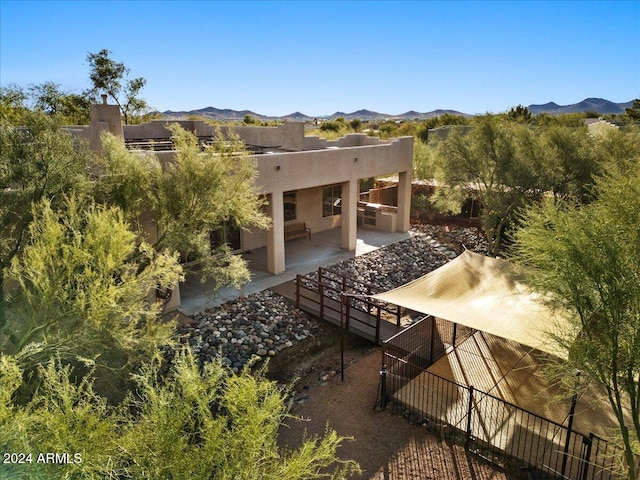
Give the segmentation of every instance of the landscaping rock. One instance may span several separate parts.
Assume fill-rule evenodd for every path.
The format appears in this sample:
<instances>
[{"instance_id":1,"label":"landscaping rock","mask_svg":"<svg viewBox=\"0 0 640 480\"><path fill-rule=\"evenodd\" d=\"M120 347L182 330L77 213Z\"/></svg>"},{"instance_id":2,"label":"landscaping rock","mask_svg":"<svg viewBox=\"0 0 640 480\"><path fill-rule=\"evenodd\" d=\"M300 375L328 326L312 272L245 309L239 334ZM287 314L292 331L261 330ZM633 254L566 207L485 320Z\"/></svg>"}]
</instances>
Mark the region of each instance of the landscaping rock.
<instances>
[{"instance_id":1,"label":"landscaping rock","mask_svg":"<svg viewBox=\"0 0 640 480\"><path fill-rule=\"evenodd\" d=\"M178 326L178 333L191 347L202 363L209 361L214 357L222 358L223 363L238 372L252 359L260 360L270 357L314 335L318 320L291 305L286 299L268 289L198 313L192 316L191 324ZM486 242L476 229L464 228L449 231L445 226L419 225L412 230L412 238L384 247L372 252L329 267L333 271L373 286L372 293L382 292L400 286L418 278L441 266L461 252L463 247L481 253L486 253Z\"/></svg>"}]
</instances>

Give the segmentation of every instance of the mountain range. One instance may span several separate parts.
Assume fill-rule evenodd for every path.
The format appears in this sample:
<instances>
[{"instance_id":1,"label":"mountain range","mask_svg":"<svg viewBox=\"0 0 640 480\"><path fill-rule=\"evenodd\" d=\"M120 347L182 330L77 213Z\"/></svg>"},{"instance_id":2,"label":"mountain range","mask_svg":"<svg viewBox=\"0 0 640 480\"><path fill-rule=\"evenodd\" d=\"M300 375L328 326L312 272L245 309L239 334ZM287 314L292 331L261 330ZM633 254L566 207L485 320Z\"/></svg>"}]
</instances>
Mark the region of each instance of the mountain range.
<instances>
[{"instance_id":1,"label":"mountain range","mask_svg":"<svg viewBox=\"0 0 640 480\"><path fill-rule=\"evenodd\" d=\"M400 114L394 115L372 111L364 109L349 113L339 111L329 115L313 117L299 112L295 112L288 115L277 117L260 114L247 110L218 109L212 106L200 109L188 111L175 111L169 110L160 113L166 118L175 119L196 116L204 117L222 121L241 121L248 115L260 121L280 120L301 121L311 121L315 119L330 120L340 117L350 120L357 118L367 121L379 121L388 119L401 120L422 120L447 114L469 116L473 115L453 110L438 109L430 112L421 113L413 110ZM528 106L529 111L535 115L543 113L554 115L569 113L579 113L594 112L600 115L625 113L625 108L632 106L633 100L623 103L616 103L600 98L588 98L578 103L569 105L559 105L553 102L538 105L534 104Z\"/></svg>"}]
</instances>

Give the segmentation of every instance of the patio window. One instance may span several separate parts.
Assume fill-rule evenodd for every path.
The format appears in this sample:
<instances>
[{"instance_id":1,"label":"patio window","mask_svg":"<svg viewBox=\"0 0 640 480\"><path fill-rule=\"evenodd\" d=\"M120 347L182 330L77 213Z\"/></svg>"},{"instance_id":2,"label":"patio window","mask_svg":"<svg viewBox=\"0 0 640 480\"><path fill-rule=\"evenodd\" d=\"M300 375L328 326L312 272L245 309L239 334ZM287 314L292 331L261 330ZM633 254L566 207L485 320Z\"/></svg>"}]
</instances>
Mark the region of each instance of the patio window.
<instances>
[{"instance_id":1,"label":"patio window","mask_svg":"<svg viewBox=\"0 0 640 480\"><path fill-rule=\"evenodd\" d=\"M217 226L218 227L210 231L210 247L212 252L223 245L227 245L232 251L236 252L241 250L241 234L240 229L232 220L227 222L223 222Z\"/></svg>"},{"instance_id":2,"label":"patio window","mask_svg":"<svg viewBox=\"0 0 640 480\"><path fill-rule=\"evenodd\" d=\"M297 205L297 198L296 191L291 191L289 192L284 192L283 196L284 208L284 221L295 220L297 215L296 209Z\"/></svg>"},{"instance_id":3,"label":"patio window","mask_svg":"<svg viewBox=\"0 0 640 480\"><path fill-rule=\"evenodd\" d=\"M323 193L322 197L323 205L323 217L333 216L341 214L341 185L336 185L332 186L323 188Z\"/></svg>"}]
</instances>

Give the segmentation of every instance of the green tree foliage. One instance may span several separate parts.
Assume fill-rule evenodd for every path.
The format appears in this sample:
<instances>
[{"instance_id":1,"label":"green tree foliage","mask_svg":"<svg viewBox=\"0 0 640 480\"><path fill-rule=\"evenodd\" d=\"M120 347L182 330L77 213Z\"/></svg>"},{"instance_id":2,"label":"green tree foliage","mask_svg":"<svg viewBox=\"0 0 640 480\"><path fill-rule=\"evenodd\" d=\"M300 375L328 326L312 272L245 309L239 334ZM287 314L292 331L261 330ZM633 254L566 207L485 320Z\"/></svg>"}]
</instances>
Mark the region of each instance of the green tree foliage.
<instances>
[{"instance_id":1,"label":"green tree foliage","mask_svg":"<svg viewBox=\"0 0 640 480\"><path fill-rule=\"evenodd\" d=\"M413 174L415 178L427 180L433 179L437 177L438 161L437 149L433 145L428 145L417 138L414 142L413 159Z\"/></svg>"},{"instance_id":2,"label":"green tree foliage","mask_svg":"<svg viewBox=\"0 0 640 480\"><path fill-rule=\"evenodd\" d=\"M351 128L354 132L359 133L362 128L363 123L361 119L357 118L353 118L349 123L349 124Z\"/></svg>"},{"instance_id":3,"label":"green tree foliage","mask_svg":"<svg viewBox=\"0 0 640 480\"><path fill-rule=\"evenodd\" d=\"M506 118L511 121L514 121L518 123L530 123L532 117L531 113L528 108L521 105L511 108L506 114Z\"/></svg>"},{"instance_id":4,"label":"green tree foliage","mask_svg":"<svg viewBox=\"0 0 640 480\"><path fill-rule=\"evenodd\" d=\"M100 201L113 204L123 209L132 222L138 222L148 206L159 230L159 238L150 240L158 251L178 251L183 261L198 260L202 279L215 279L218 287L230 285L240 286L250 278L245 260L232 253L226 244L211 250L210 232L230 223L243 230L251 227L268 228L269 218L261 212L262 201L255 186L257 171L254 163L239 138L230 133L224 139L220 133L217 141L203 152L199 146L197 137L176 125L172 125L173 140L177 151L175 160L162 168L154 156L141 157L127 150L121 142L109 135L103 137L103 158L100 164L103 179L97 187Z\"/></svg>"},{"instance_id":5,"label":"green tree foliage","mask_svg":"<svg viewBox=\"0 0 640 480\"><path fill-rule=\"evenodd\" d=\"M547 127L541 127L535 131L540 140L538 155L543 157L543 167L546 171L549 182L547 187L556 198L571 199L581 203L588 202L592 197L593 192L594 176L598 174L602 163L598 142L589 136L586 127L570 127L559 125L555 125Z\"/></svg>"},{"instance_id":6,"label":"green tree foliage","mask_svg":"<svg viewBox=\"0 0 640 480\"><path fill-rule=\"evenodd\" d=\"M15 85L0 88L0 117L3 125L22 125L26 120L27 113L41 112L47 115L59 117L58 122L64 125L85 124L89 123L89 105L90 101L88 97L63 91L58 84L51 82L47 82L37 85L30 85L27 90Z\"/></svg>"},{"instance_id":7,"label":"green tree foliage","mask_svg":"<svg viewBox=\"0 0 640 480\"><path fill-rule=\"evenodd\" d=\"M222 224L234 222L239 228L268 227L268 219L260 210L261 201L255 189L255 166L236 140L221 141L203 154L194 136L176 127L174 131L178 152L176 161L163 169L154 156L139 156L128 151L121 142L109 135L104 136L104 155L97 160L80 144L60 129L54 118L32 112L25 127L6 127L0 133L2 141L0 207L2 235L0 239L0 289L6 294L5 275L11 275L15 303L9 310L5 301L0 302L0 345L4 352L20 353L26 363L36 363L49 357L55 349L65 358L86 358L112 368L127 368L142 356L155 354L154 348L168 341L168 329L156 323L157 307L147 305L146 297L158 287L169 288L179 277L173 252L179 252L183 260L199 260L204 274L216 279L218 288L229 284L240 285L249 277L245 262L223 245L211 251L209 233ZM146 237L150 218L155 218L160 236ZM112 356L102 353L107 346ZM65 198L77 199L70 203Z\"/></svg>"},{"instance_id":8,"label":"green tree foliage","mask_svg":"<svg viewBox=\"0 0 640 480\"><path fill-rule=\"evenodd\" d=\"M344 122L330 121L323 121L320 127L320 131L325 131L329 132L340 133L343 131L344 127Z\"/></svg>"},{"instance_id":9,"label":"green tree foliage","mask_svg":"<svg viewBox=\"0 0 640 480\"><path fill-rule=\"evenodd\" d=\"M60 121L68 125L76 125L89 123L89 98L83 95L79 95L66 92L61 89L60 85L53 82L44 82L46 83L35 85L30 85L29 89L34 109L42 111L48 115L58 115L62 117Z\"/></svg>"},{"instance_id":10,"label":"green tree foliage","mask_svg":"<svg viewBox=\"0 0 640 480\"><path fill-rule=\"evenodd\" d=\"M467 125L470 123L470 119L462 115L457 115L446 113L445 114L427 119L421 123L416 132L416 136L426 144L429 140L429 130L444 126Z\"/></svg>"},{"instance_id":11,"label":"green tree foliage","mask_svg":"<svg viewBox=\"0 0 640 480\"><path fill-rule=\"evenodd\" d=\"M619 159L607 165L606 173L598 179L596 186L597 200L578 208L574 205L550 200L541 205L528 208L524 217L524 226L517 233L513 257L524 266L530 282L544 292L552 293L559 306L574 314L573 328L556 339L568 354L567 369L572 377L575 367L605 388L610 405L619 423L619 442L624 449L629 480L637 479L633 459L633 453L640 454L640 281L640 167L640 149L632 157ZM625 416L625 407L630 408L631 420Z\"/></svg>"},{"instance_id":12,"label":"green tree foliage","mask_svg":"<svg viewBox=\"0 0 640 480\"><path fill-rule=\"evenodd\" d=\"M252 116L248 114L247 114L244 116L243 123L249 125L254 125L259 122Z\"/></svg>"},{"instance_id":13,"label":"green tree foliage","mask_svg":"<svg viewBox=\"0 0 640 480\"><path fill-rule=\"evenodd\" d=\"M160 305L149 301L149 293L160 287L171 287L182 277L176 256L156 253L148 244L139 241L118 209L101 207L71 197L55 212L47 199L33 205L33 221L29 224L28 241L22 248L21 254L13 259L7 276L19 286L20 294L7 313L7 337L0 335L2 351L17 355L25 365L35 365L56 357L66 360L83 359L114 369L120 369L157 354L159 346L171 343L172 325L159 322Z\"/></svg>"},{"instance_id":14,"label":"green tree foliage","mask_svg":"<svg viewBox=\"0 0 640 480\"><path fill-rule=\"evenodd\" d=\"M381 123L378 129L378 136L382 139L387 139L398 136L398 131L400 124L392 120L388 120L382 123Z\"/></svg>"},{"instance_id":15,"label":"green tree foliage","mask_svg":"<svg viewBox=\"0 0 640 480\"><path fill-rule=\"evenodd\" d=\"M246 263L240 256L232 255L227 244L211 250L210 232L225 223L233 223L237 228L246 229L250 227L268 228L269 218L261 212L262 201L255 186L257 171L254 160L247 154L244 146L237 136L229 134L226 139L220 135L213 146L201 153L196 136L174 124L171 128L177 152L176 160L168 165L157 182L157 196L154 200L154 215L162 232L157 244L158 248L176 250L181 253L183 259L194 258L199 260L203 278L216 279L218 286L232 285L239 286L250 278Z\"/></svg>"},{"instance_id":16,"label":"green tree foliage","mask_svg":"<svg viewBox=\"0 0 640 480\"><path fill-rule=\"evenodd\" d=\"M111 58L111 52L107 49L103 49L96 53L89 53L86 59L90 68L90 80L92 84L92 93L95 98L104 91L120 108L125 124L133 123L137 117L145 113L148 109L148 103L139 96L146 83L146 79L139 77L131 79L127 77L131 70L122 62L117 62Z\"/></svg>"},{"instance_id":17,"label":"green tree foliage","mask_svg":"<svg viewBox=\"0 0 640 480\"><path fill-rule=\"evenodd\" d=\"M498 253L505 234L517 223L517 209L536 201L549 192L556 198L585 204L593 198L594 177L600 173L601 167L615 152L627 157L639 146L635 137L616 132L601 138L592 138L585 126L571 127L561 124L534 127L509 120L503 115L485 115L474 118L470 126L463 128L451 128L446 137L432 138L427 145L416 142L414 172L417 178L429 179L435 177L450 188L438 189L437 199L441 209L452 203L459 205L471 190L483 207L482 214L483 225L493 254Z\"/></svg>"},{"instance_id":18,"label":"green tree foliage","mask_svg":"<svg viewBox=\"0 0 640 480\"><path fill-rule=\"evenodd\" d=\"M444 183L450 187L446 191L441 189L441 193L451 198L457 198L460 204L468 195L469 190L473 191L483 206L482 216L483 228L488 241L490 253L494 255L499 252L505 231L515 217L517 210L528 202L539 198L546 189L541 157L538 153L535 136L528 127L501 120L498 116L486 115L474 119L472 124L474 128L468 133L455 130L443 141L439 143L440 166Z\"/></svg>"},{"instance_id":19,"label":"green tree foliage","mask_svg":"<svg viewBox=\"0 0 640 480\"><path fill-rule=\"evenodd\" d=\"M73 138L61 129L58 118L49 117L40 112L27 112L20 116L21 126L6 124L0 130L0 296L0 332L3 328L4 296L5 289L4 275L15 256L19 254L28 238L29 227L33 217L32 206L46 200L50 202L51 208L55 210L61 205L65 195L75 192L82 192L88 189L88 166L92 157L86 145Z\"/></svg>"},{"instance_id":20,"label":"green tree foliage","mask_svg":"<svg viewBox=\"0 0 640 480\"><path fill-rule=\"evenodd\" d=\"M220 362L209 363L200 371L194 356L189 351L180 351L167 377L161 377L158 362L152 362L135 376L136 392L118 405L111 406L95 392L89 376L79 383L72 382L73 373L70 367L53 360L41 368L42 386L26 405L16 405L12 399L21 381L21 370L11 357L0 356L0 448L4 451L39 452L68 452L79 455L83 462L62 464L37 464L34 452L33 463L14 467L0 466L11 478L93 478L148 479L171 478L249 480L343 479L359 470L354 461L336 461L336 450L344 439L331 430L323 437L307 438L299 448L291 450L280 449L277 444L278 429L287 415L286 391L264 378L262 370L253 375L247 370L236 376L230 375Z\"/></svg>"},{"instance_id":21,"label":"green tree foliage","mask_svg":"<svg viewBox=\"0 0 640 480\"><path fill-rule=\"evenodd\" d=\"M640 99L634 99L633 103L631 107L625 109L625 115L635 121L640 121Z\"/></svg>"},{"instance_id":22,"label":"green tree foliage","mask_svg":"<svg viewBox=\"0 0 640 480\"><path fill-rule=\"evenodd\" d=\"M581 113L575 113L556 115L545 113L541 113L532 117L531 122L532 125L543 126L554 126L577 127L584 127L585 114Z\"/></svg>"},{"instance_id":23,"label":"green tree foliage","mask_svg":"<svg viewBox=\"0 0 640 480\"><path fill-rule=\"evenodd\" d=\"M28 110L26 103L28 98L27 94L22 87L15 84L10 84L4 87L0 87L0 124L4 126L11 125L16 125L20 124L22 118Z\"/></svg>"}]
</instances>

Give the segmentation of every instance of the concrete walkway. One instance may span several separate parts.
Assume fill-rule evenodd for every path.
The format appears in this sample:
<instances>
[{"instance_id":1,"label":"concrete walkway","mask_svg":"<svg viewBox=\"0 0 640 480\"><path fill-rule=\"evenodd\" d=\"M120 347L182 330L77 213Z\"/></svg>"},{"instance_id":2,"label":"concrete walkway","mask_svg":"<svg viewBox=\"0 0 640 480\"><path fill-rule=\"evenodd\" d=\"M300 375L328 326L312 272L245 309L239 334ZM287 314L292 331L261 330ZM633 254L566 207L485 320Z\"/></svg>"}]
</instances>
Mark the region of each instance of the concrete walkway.
<instances>
[{"instance_id":1,"label":"concrete walkway","mask_svg":"<svg viewBox=\"0 0 640 480\"><path fill-rule=\"evenodd\" d=\"M371 230L358 229L356 251L344 251L340 246L341 232L339 228L312 234L311 240L300 239L287 242L285 249L285 261L286 271L276 276L267 273L266 268L267 262L266 247L241 254L248 262L252 280L240 289L226 288L214 293L214 282L201 283L198 274L188 274L185 282L180 285L181 305L177 311L189 316L203 310L235 299L240 296L254 293L294 279L297 274L305 274L315 271L319 267L332 265L378 249L385 246L410 238L411 233L388 233Z\"/></svg>"}]
</instances>

